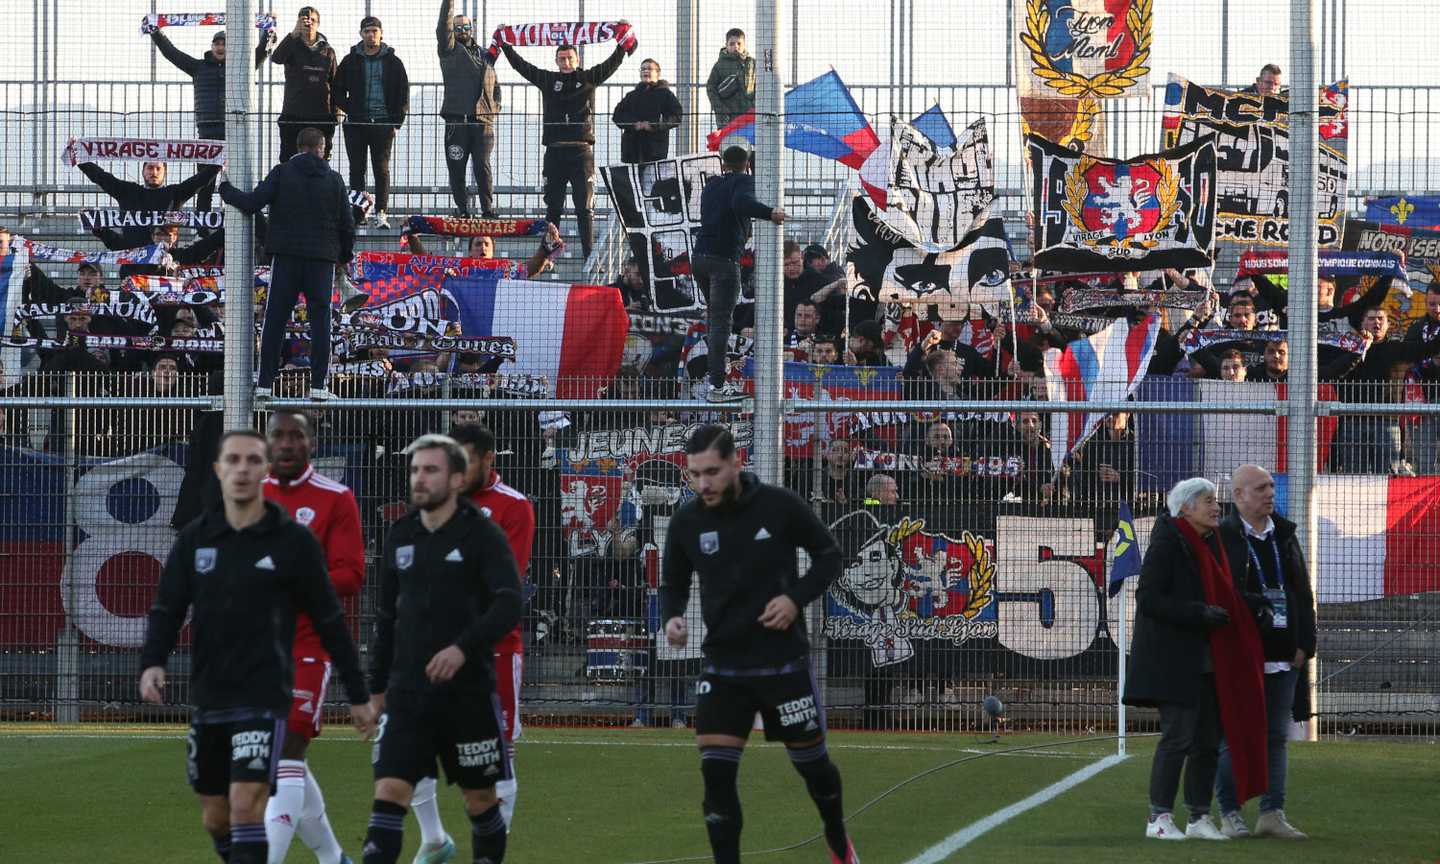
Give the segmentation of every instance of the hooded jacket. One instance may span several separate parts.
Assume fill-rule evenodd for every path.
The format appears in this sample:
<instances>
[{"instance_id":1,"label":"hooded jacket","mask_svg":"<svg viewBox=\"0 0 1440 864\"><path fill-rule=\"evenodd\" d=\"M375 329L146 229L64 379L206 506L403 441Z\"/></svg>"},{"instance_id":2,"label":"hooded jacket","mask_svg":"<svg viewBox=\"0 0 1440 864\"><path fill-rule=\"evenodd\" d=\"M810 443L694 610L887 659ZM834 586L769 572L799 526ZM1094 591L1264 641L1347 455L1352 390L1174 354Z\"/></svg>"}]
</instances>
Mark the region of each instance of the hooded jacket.
<instances>
[{"instance_id":1,"label":"hooded jacket","mask_svg":"<svg viewBox=\"0 0 1440 864\"><path fill-rule=\"evenodd\" d=\"M613 122L622 129L621 144L621 162L638 163L661 160L668 157L670 131L677 127L683 118L683 108L666 80L661 80L653 84L640 83L617 104L613 113ZM651 124L650 130L636 130L633 125L641 121Z\"/></svg>"},{"instance_id":2,"label":"hooded jacket","mask_svg":"<svg viewBox=\"0 0 1440 864\"><path fill-rule=\"evenodd\" d=\"M710 73L705 87L719 128L727 125L736 117L754 108L755 78L755 59L749 54L734 54L722 49Z\"/></svg>"},{"instance_id":3,"label":"hooded jacket","mask_svg":"<svg viewBox=\"0 0 1440 864\"><path fill-rule=\"evenodd\" d=\"M490 125L498 121L501 105L501 90L493 64L474 40L467 46L457 40L453 30L454 0L442 0L437 28L437 48L444 87L440 115L449 122L458 122L471 117L479 124Z\"/></svg>"},{"instance_id":4,"label":"hooded jacket","mask_svg":"<svg viewBox=\"0 0 1440 864\"><path fill-rule=\"evenodd\" d=\"M335 106L346 113L350 121L363 122L371 120L366 105L365 78L365 65L370 58L364 52L363 43L357 43L339 64L336 74L334 96ZM401 128L409 111L409 80L405 67L392 48L382 42L377 56L382 66L382 82L387 122L396 129Z\"/></svg>"},{"instance_id":5,"label":"hooded jacket","mask_svg":"<svg viewBox=\"0 0 1440 864\"><path fill-rule=\"evenodd\" d=\"M679 508L669 523L660 592L662 623L685 613L693 573L699 576L702 614L706 630L702 649L707 662L734 668L776 667L806 655L809 649L804 611L841 572L841 554L836 541L814 511L793 490L761 483L755 475L744 471L740 476L741 491L733 502L715 507L706 506L699 497L692 498ZM801 612L786 630L770 630L757 621L770 601L781 594L790 597ZM810 555L811 567L802 578L797 567L797 551L801 547Z\"/></svg>"},{"instance_id":6,"label":"hooded jacket","mask_svg":"<svg viewBox=\"0 0 1440 864\"><path fill-rule=\"evenodd\" d=\"M310 46L292 32L282 39L271 56L271 61L285 68L284 96L280 116L280 120L322 120L333 123L336 115L332 92L337 70L336 55L324 35L317 33L316 41Z\"/></svg>"},{"instance_id":7,"label":"hooded jacket","mask_svg":"<svg viewBox=\"0 0 1440 864\"><path fill-rule=\"evenodd\" d=\"M694 254L711 256L737 261L750 233L749 219L770 219L773 209L755 199L753 175L737 171L710 178L701 194L701 224L695 235Z\"/></svg>"},{"instance_id":8,"label":"hooded jacket","mask_svg":"<svg viewBox=\"0 0 1440 864\"><path fill-rule=\"evenodd\" d=\"M224 201L252 215L269 206L269 226L266 245L270 254L324 261L345 262L351 257L355 227L345 181L319 156L302 151L286 162L274 167L253 192L244 192L227 183L221 184L219 192Z\"/></svg>"},{"instance_id":9,"label":"hooded jacket","mask_svg":"<svg viewBox=\"0 0 1440 864\"><path fill-rule=\"evenodd\" d=\"M212 51L206 51L202 58L196 58L176 48L160 29L155 29L151 35L156 47L166 59L192 79L195 121L198 126L223 126L225 119L225 62L217 59Z\"/></svg>"},{"instance_id":10,"label":"hooded jacket","mask_svg":"<svg viewBox=\"0 0 1440 864\"><path fill-rule=\"evenodd\" d=\"M511 64L520 75L541 90L543 103L543 123L542 144L546 146L557 143L577 143L594 144L593 115L596 89L616 72L625 56L625 48L618 44L610 57L595 67L578 69L569 73L562 73L557 70L542 70L526 61L509 43L502 42L501 47Z\"/></svg>"}]
</instances>

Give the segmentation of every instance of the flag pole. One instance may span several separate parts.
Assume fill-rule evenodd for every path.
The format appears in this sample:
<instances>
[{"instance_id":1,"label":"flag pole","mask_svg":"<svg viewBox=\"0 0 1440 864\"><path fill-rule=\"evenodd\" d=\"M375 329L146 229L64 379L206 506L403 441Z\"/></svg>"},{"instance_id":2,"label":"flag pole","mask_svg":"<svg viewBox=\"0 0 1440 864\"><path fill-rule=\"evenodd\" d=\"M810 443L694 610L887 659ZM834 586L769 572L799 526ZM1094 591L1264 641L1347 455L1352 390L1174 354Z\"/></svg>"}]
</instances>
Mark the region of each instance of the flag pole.
<instances>
[{"instance_id":1,"label":"flag pole","mask_svg":"<svg viewBox=\"0 0 1440 864\"><path fill-rule=\"evenodd\" d=\"M1117 618L1115 629L1117 648L1117 676L1116 693L1117 715L1117 755L1124 757L1127 753L1127 726L1126 707L1124 703L1124 693L1126 682L1126 656L1127 652L1126 615L1126 593L1125 586L1122 582L1118 597Z\"/></svg>"}]
</instances>

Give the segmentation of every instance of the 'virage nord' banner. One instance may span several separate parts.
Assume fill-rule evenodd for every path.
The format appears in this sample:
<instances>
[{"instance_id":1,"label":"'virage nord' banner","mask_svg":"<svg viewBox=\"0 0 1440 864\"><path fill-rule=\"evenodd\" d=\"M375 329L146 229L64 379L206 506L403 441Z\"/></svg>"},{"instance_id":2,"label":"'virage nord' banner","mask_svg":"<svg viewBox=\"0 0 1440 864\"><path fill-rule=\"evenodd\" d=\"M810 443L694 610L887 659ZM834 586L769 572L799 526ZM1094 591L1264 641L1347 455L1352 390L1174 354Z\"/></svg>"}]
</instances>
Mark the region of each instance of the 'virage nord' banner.
<instances>
[{"instance_id":1,"label":"'virage nord' banner","mask_svg":"<svg viewBox=\"0 0 1440 864\"><path fill-rule=\"evenodd\" d=\"M1287 245L1290 208L1290 159L1288 126L1289 94L1271 96L1206 88L1172 74L1169 80L1162 124L1164 145L1174 147L1214 134L1217 157L1218 207L1218 238L1248 245ZM1348 84L1343 80L1320 89L1319 155L1316 180L1317 241L1321 247L1339 247L1348 185Z\"/></svg>"}]
</instances>

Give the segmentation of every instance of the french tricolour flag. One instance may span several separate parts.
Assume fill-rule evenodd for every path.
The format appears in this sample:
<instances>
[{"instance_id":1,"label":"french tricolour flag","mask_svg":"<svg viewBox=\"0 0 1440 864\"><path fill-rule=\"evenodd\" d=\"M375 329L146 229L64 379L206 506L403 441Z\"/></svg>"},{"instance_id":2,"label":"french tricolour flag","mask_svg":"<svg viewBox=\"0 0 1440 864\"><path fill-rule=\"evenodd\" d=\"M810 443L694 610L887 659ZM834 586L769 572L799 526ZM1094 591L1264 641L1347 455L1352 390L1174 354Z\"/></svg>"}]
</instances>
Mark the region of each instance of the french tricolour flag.
<instances>
[{"instance_id":1,"label":"french tricolour flag","mask_svg":"<svg viewBox=\"0 0 1440 864\"><path fill-rule=\"evenodd\" d=\"M556 399L596 398L600 388L610 382L619 368L629 323L619 292L608 286L572 285L554 282L502 279L499 271L481 271L464 277L447 279L445 285L458 308L463 333L468 336L510 336L516 341L517 358L500 369L506 373L545 375L553 383Z\"/></svg>"},{"instance_id":2,"label":"french tricolour flag","mask_svg":"<svg viewBox=\"0 0 1440 864\"><path fill-rule=\"evenodd\" d=\"M27 274L29 263L28 249L23 242L13 242L9 253L0 259L0 318L7 327L15 320L15 312L22 298L24 280ZM17 378L21 375L20 348L0 348L0 362L4 369L4 375ZM0 377L0 386L8 386L14 382Z\"/></svg>"},{"instance_id":3,"label":"french tricolour flag","mask_svg":"<svg viewBox=\"0 0 1440 864\"><path fill-rule=\"evenodd\" d=\"M1153 314L1132 327L1126 319L1118 319L1098 333L1070 343L1063 352L1052 348L1045 353L1047 395L1051 402L1123 401L1134 392L1149 365L1160 326L1158 317ZM1103 413L1051 413L1052 465L1057 472L1066 458L1097 428Z\"/></svg>"},{"instance_id":4,"label":"french tricolour flag","mask_svg":"<svg viewBox=\"0 0 1440 864\"><path fill-rule=\"evenodd\" d=\"M1434 566L1435 537L1440 536L1440 477L1409 477L1320 475L1316 479L1314 503L1318 522L1317 547L1316 598L1318 603L1340 603L1379 599L1383 597L1440 591L1440 569ZM1288 511L1288 485L1286 475L1277 475L1276 509Z\"/></svg>"}]
</instances>

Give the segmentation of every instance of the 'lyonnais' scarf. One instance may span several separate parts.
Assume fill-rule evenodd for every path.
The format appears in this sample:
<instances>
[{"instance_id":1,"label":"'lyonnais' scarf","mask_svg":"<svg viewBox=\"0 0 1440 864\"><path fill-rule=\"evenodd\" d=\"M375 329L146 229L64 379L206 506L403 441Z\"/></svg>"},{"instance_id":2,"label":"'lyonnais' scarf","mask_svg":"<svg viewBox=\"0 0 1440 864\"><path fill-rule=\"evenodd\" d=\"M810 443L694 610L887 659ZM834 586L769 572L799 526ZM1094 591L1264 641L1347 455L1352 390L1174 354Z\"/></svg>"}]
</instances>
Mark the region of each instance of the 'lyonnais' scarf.
<instances>
[{"instance_id":1,"label":"'lyonnais' scarf","mask_svg":"<svg viewBox=\"0 0 1440 864\"><path fill-rule=\"evenodd\" d=\"M536 23L500 27L495 30L490 44L486 51L492 60L499 56L501 42L517 47L596 44L615 40L629 53L633 54L638 44L631 25L626 21L604 22L570 22Z\"/></svg>"},{"instance_id":2,"label":"'lyonnais' scarf","mask_svg":"<svg viewBox=\"0 0 1440 864\"><path fill-rule=\"evenodd\" d=\"M1214 551L1182 516L1173 520L1197 562L1207 604L1221 607L1230 615L1230 623L1209 633L1209 647L1213 662L1221 723L1231 755L1238 800L1242 803L1265 792L1268 786L1266 710L1263 677L1263 652L1258 631L1251 612L1236 591L1223 545L1217 543Z\"/></svg>"},{"instance_id":3,"label":"'lyonnais' scarf","mask_svg":"<svg viewBox=\"0 0 1440 864\"><path fill-rule=\"evenodd\" d=\"M516 237L545 234L549 222L543 219L510 219L413 215L405 224L404 231L408 233L461 237L488 236Z\"/></svg>"},{"instance_id":4,"label":"'lyonnais' scarf","mask_svg":"<svg viewBox=\"0 0 1440 864\"><path fill-rule=\"evenodd\" d=\"M221 12L211 13L153 13L142 17L141 34L146 35L161 28L183 26L225 26L227 13ZM276 20L273 15L266 13L258 13L255 17L255 27L263 31L274 30L276 26Z\"/></svg>"}]
</instances>

